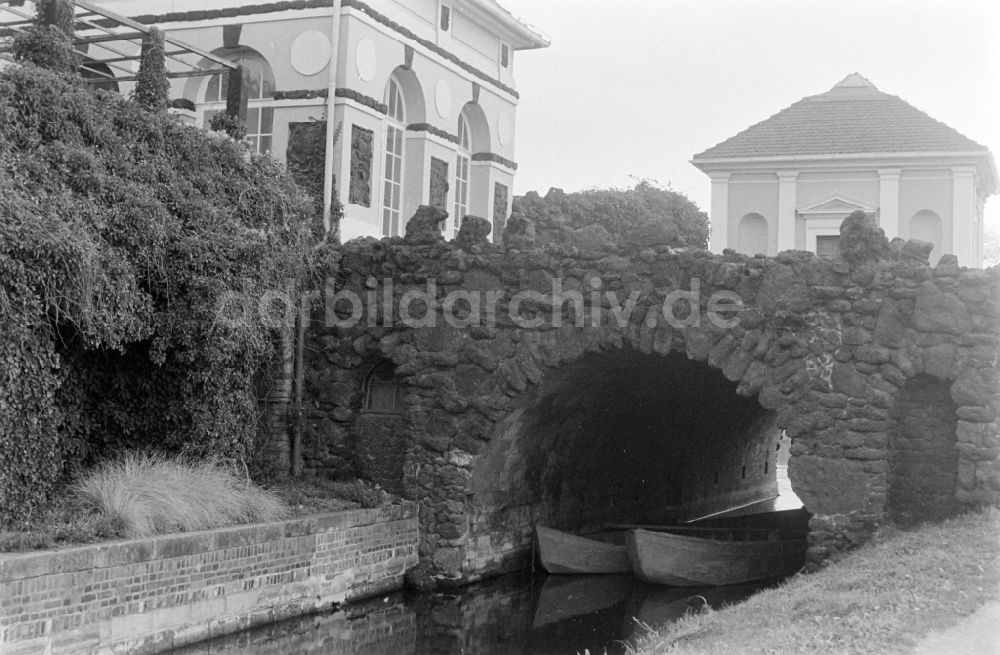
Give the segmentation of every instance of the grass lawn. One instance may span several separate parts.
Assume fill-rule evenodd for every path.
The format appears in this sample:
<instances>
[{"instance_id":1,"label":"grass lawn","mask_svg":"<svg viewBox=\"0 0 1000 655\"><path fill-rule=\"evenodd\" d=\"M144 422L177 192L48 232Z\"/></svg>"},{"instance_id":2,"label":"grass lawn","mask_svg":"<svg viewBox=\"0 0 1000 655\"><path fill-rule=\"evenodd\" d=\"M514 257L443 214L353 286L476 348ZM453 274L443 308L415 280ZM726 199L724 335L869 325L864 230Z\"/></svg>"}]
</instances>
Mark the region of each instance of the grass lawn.
<instances>
[{"instance_id":1,"label":"grass lawn","mask_svg":"<svg viewBox=\"0 0 1000 655\"><path fill-rule=\"evenodd\" d=\"M766 653L789 654L907 653L922 636L954 624L989 600L1000 598L1000 510L990 509L933 525L926 525L908 532L886 527L874 540L814 574L793 576L778 588L766 590L735 606L687 617L641 638L634 646L633 655Z\"/></svg>"}]
</instances>

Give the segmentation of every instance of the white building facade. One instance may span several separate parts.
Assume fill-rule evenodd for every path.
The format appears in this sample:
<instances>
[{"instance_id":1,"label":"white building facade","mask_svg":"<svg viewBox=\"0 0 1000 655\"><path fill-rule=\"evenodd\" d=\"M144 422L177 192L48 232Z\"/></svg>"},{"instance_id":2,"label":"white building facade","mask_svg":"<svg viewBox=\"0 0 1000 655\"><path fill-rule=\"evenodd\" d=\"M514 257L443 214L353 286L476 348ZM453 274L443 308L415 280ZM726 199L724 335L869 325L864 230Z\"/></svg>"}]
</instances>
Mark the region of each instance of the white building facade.
<instances>
[{"instance_id":1,"label":"white building facade","mask_svg":"<svg viewBox=\"0 0 1000 655\"><path fill-rule=\"evenodd\" d=\"M840 222L853 211L862 210L874 217L888 238L918 239L933 242L932 263L945 253L955 253L961 265L981 267L983 256L983 209L986 198L997 191L997 170L990 150L935 120L895 96L885 94L860 75L851 74L826 93L805 98L768 119L693 157L692 163L712 178L710 249L718 253L727 247L743 253L773 255L785 250L808 250L827 257L836 254Z\"/></svg>"},{"instance_id":2,"label":"white building facade","mask_svg":"<svg viewBox=\"0 0 1000 655\"><path fill-rule=\"evenodd\" d=\"M452 238L466 213L493 220L495 234L508 217L515 172L515 122L518 99L513 73L516 51L548 46L543 37L491 0L298 0L270 3L259 0L225 0L206 3L193 0L101 0L100 6L157 28L200 49L242 64L249 80L247 133L255 149L285 162L297 148L316 146L301 139L326 138L326 207L334 196L344 206L339 238L400 235L420 204L438 205L449 212L445 235ZM179 111L192 122L207 126L212 114L225 110L227 85L223 76L173 79L171 98L187 100ZM326 124L326 131L300 129Z\"/></svg>"}]
</instances>

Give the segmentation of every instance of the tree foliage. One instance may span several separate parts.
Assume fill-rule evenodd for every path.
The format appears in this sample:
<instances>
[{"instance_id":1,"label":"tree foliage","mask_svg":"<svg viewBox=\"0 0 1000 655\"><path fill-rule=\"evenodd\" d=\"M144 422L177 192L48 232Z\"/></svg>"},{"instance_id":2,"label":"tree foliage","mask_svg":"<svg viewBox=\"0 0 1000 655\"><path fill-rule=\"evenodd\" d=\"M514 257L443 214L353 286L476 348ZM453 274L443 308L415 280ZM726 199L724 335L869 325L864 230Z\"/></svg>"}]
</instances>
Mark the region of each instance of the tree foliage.
<instances>
[{"instance_id":1,"label":"tree foliage","mask_svg":"<svg viewBox=\"0 0 1000 655\"><path fill-rule=\"evenodd\" d=\"M983 246L983 258L982 267L987 268L1000 264L1000 230L994 229L985 230Z\"/></svg>"},{"instance_id":2,"label":"tree foliage","mask_svg":"<svg viewBox=\"0 0 1000 655\"><path fill-rule=\"evenodd\" d=\"M202 131L114 94L88 90L79 80L25 64L0 71L0 279L0 462L0 525L16 523L38 508L66 466L84 464L113 449L154 445L169 450L247 459L253 448L258 409L254 378L273 354L274 328L245 313L225 321L219 311L234 290L253 300L270 290L298 285L319 260L330 255L315 237L313 204L271 158L253 155L246 146L221 134Z\"/></svg>"},{"instance_id":3,"label":"tree foliage","mask_svg":"<svg viewBox=\"0 0 1000 655\"><path fill-rule=\"evenodd\" d=\"M515 199L514 210L533 222L540 234L557 232L566 228L575 229L596 225L606 229L612 240L618 242L651 225L662 226L676 231L680 241L692 247L707 248L709 232L707 215L685 196L650 180L638 180L632 189L593 189L570 193L551 188L544 198L533 192Z\"/></svg>"}]
</instances>

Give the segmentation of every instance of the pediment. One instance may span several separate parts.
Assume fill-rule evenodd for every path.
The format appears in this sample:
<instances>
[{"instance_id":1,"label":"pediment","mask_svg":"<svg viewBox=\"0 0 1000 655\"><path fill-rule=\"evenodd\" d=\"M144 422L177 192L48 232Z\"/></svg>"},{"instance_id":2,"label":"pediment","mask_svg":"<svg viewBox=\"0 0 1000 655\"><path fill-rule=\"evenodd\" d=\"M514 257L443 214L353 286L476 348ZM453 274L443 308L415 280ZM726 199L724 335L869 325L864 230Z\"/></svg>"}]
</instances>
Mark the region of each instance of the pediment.
<instances>
[{"instance_id":1,"label":"pediment","mask_svg":"<svg viewBox=\"0 0 1000 655\"><path fill-rule=\"evenodd\" d=\"M807 206L802 207L797 210L799 214L808 215L841 214L849 214L858 210L864 211L865 213L872 214L876 211L876 208L846 196L840 195L832 195L821 199Z\"/></svg>"}]
</instances>

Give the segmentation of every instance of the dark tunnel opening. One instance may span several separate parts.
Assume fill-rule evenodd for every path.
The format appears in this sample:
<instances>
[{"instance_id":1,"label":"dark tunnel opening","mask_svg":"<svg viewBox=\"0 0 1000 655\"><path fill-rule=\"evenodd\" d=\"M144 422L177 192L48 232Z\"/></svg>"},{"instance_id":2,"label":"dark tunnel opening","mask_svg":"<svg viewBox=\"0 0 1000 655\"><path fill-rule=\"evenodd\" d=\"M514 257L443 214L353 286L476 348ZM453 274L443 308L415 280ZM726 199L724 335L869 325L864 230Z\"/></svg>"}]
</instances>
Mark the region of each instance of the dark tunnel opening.
<instances>
[{"instance_id":1,"label":"dark tunnel opening","mask_svg":"<svg viewBox=\"0 0 1000 655\"><path fill-rule=\"evenodd\" d=\"M735 384L710 367L676 352L665 356L627 350L592 354L549 375L535 392L521 396L517 411L500 426L492 448L477 470L472 486L479 516L494 529L532 530L531 521L566 529L582 528L609 522L657 523L689 519L775 495L775 446L780 437L773 413L763 409L755 399L738 396Z\"/></svg>"}]
</instances>

